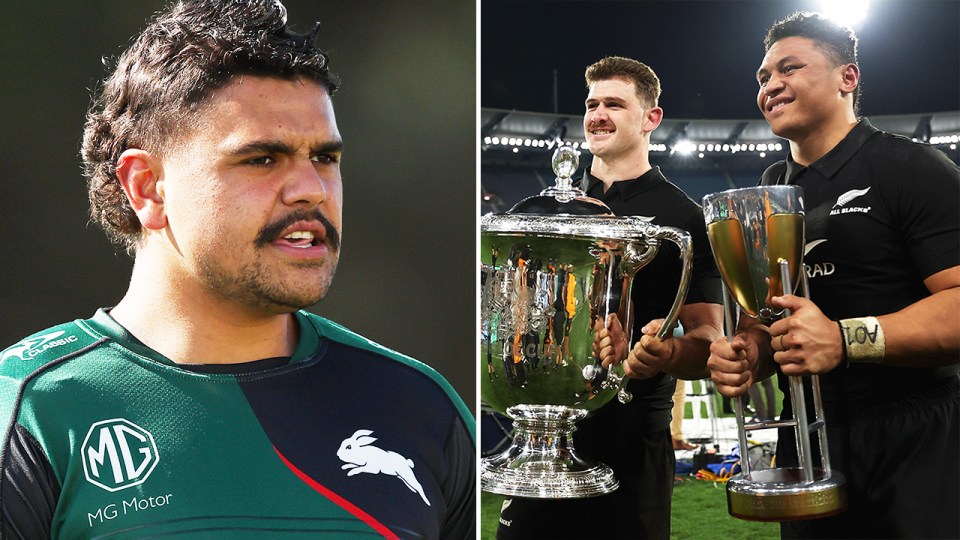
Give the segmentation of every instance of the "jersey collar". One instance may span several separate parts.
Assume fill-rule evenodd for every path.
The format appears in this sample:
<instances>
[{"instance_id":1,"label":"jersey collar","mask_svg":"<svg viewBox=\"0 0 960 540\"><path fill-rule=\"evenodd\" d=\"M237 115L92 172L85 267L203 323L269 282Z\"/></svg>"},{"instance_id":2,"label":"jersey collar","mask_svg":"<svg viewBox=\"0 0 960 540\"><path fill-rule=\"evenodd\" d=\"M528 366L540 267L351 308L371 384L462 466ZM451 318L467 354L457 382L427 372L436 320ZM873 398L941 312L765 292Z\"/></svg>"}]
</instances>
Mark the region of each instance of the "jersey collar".
<instances>
[{"instance_id":1,"label":"jersey collar","mask_svg":"<svg viewBox=\"0 0 960 540\"><path fill-rule=\"evenodd\" d=\"M108 314L108 309L101 308L87 322L91 328L137 354L164 364L176 366L177 364L163 355L144 344ZM320 343L320 335L317 328L301 310L294 313L300 331L299 342L290 360L291 364L301 361L310 357L317 351Z\"/></svg>"},{"instance_id":2,"label":"jersey collar","mask_svg":"<svg viewBox=\"0 0 960 540\"><path fill-rule=\"evenodd\" d=\"M844 139L826 154L814 163L810 164L809 168L814 169L826 179L831 179L860 149L870 137L880 131L872 126L866 118L862 118L847 135ZM786 162L787 166L786 176L788 185L794 183L799 175L808 168L793 161L792 154L788 154Z\"/></svg>"},{"instance_id":3,"label":"jersey collar","mask_svg":"<svg viewBox=\"0 0 960 540\"><path fill-rule=\"evenodd\" d=\"M586 168L579 185L590 196L605 201L610 200L617 195L623 200L628 200L647 191L666 179L661 172L659 166L654 166L638 178L617 181L613 182L607 192L603 192L602 181L592 175L590 167Z\"/></svg>"}]
</instances>

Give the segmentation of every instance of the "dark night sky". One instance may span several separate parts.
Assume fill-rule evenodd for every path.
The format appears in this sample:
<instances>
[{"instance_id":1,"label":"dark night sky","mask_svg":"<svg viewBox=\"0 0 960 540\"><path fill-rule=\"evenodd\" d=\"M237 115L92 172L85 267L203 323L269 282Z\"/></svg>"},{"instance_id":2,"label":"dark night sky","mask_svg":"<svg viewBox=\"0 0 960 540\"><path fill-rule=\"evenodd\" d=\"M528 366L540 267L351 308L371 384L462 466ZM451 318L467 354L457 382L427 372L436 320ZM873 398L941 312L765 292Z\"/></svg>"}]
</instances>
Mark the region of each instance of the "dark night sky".
<instances>
[{"instance_id":1,"label":"dark night sky","mask_svg":"<svg viewBox=\"0 0 960 540\"><path fill-rule=\"evenodd\" d=\"M810 1L715 0L711 1L481 1L481 107L549 113L553 112L553 78L557 70L559 114L582 114L586 92L582 75L586 66L607 55L628 56L650 65L660 78L663 89L660 105L669 119L760 119L755 103L757 88L754 74L763 56L762 40L770 25L798 10L817 10L822 3ZM859 57L862 79L861 113L868 116L960 111L960 3L956 0L870 1L867 17L853 26L860 40Z\"/></svg>"}]
</instances>

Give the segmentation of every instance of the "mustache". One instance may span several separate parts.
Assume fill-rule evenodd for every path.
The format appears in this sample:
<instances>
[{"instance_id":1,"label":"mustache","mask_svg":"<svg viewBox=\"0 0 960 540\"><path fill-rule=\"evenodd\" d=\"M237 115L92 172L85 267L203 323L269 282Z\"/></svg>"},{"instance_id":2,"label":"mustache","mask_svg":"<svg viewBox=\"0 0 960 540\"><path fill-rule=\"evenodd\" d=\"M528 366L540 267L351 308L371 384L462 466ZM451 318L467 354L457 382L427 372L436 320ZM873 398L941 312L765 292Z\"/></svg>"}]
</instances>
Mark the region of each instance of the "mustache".
<instances>
[{"instance_id":1,"label":"mustache","mask_svg":"<svg viewBox=\"0 0 960 540\"><path fill-rule=\"evenodd\" d=\"M296 211L281 218L274 222L267 225L260 230L255 240L256 247L262 247L268 244L278 237L286 228L295 223L302 221L314 221L318 222L323 226L325 234L325 241L330 247L332 251L338 252L340 247L340 233L333 225L318 209L308 210L301 209Z\"/></svg>"}]
</instances>

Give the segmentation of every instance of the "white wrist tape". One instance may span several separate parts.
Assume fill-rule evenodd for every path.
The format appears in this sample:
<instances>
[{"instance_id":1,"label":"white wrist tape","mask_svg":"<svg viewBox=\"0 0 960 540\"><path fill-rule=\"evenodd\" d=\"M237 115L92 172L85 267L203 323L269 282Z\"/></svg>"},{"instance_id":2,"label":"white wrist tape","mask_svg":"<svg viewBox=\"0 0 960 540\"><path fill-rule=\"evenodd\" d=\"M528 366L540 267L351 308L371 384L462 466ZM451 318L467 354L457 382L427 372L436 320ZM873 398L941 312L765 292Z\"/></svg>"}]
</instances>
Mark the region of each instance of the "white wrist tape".
<instances>
[{"instance_id":1,"label":"white wrist tape","mask_svg":"<svg viewBox=\"0 0 960 540\"><path fill-rule=\"evenodd\" d=\"M878 320L874 317L862 317L838 320L847 361L854 362L881 363L885 353L885 340L883 330Z\"/></svg>"}]
</instances>

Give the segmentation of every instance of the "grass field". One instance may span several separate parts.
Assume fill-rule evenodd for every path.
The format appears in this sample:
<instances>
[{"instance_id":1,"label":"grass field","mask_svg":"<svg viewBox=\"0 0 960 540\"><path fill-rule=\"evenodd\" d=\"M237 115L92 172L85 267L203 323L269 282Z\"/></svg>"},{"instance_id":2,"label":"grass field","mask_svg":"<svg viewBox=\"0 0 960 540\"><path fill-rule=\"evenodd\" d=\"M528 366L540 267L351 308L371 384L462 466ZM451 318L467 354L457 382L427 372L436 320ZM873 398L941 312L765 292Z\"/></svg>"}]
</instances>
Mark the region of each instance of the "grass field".
<instances>
[{"instance_id":1,"label":"grass field","mask_svg":"<svg viewBox=\"0 0 960 540\"><path fill-rule=\"evenodd\" d=\"M779 524L752 522L733 518L727 513L725 485L718 482L699 480L691 476L680 476L674 488L671 516L671 540L754 540L779 539ZM480 536L481 540L494 540L503 496L484 492L481 496ZM686 403L685 418L693 418L691 403ZM777 404L782 403L782 395L777 388ZM718 397L714 410L722 411Z\"/></svg>"},{"instance_id":2,"label":"grass field","mask_svg":"<svg viewBox=\"0 0 960 540\"><path fill-rule=\"evenodd\" d=\"M671 540L774 540L780 538L779 525L775 523L763 523L740 520L729 516L726 505L725 488L723 484L693 479L684 475L683 481L675 485L671 516ZM481 496L481 540L494 540L501 505L503 500L502 496L484 492Z\"/></svg>"}]
</instances>

